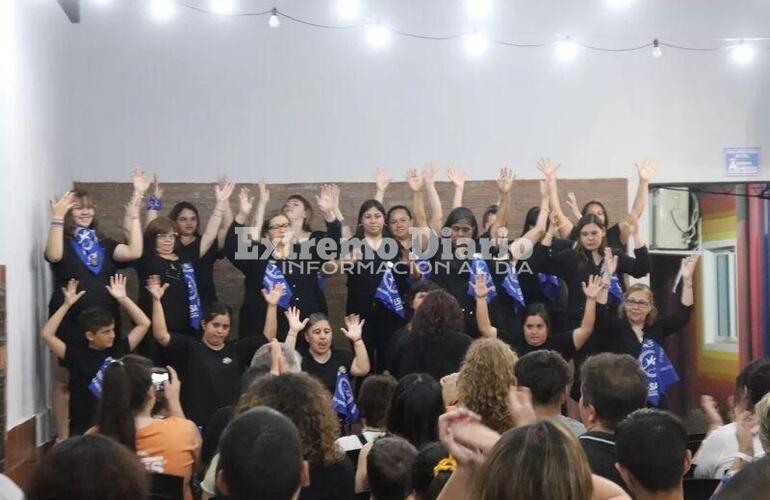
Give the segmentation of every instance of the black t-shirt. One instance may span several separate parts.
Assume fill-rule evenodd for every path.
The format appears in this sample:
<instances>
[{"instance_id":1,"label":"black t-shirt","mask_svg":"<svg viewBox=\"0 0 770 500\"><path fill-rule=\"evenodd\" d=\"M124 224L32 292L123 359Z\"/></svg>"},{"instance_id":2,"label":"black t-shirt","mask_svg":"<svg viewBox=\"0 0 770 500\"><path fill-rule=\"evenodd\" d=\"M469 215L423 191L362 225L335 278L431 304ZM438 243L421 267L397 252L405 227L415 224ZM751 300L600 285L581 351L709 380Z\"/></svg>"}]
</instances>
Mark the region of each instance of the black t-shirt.
<instances>
[{"instance_id":1,"label":"black t-shirt","mask_svg":"<svg viewBox=\"0 0 770 500\"><path fill-rule=\"evenodd\" d=\"M211 417L205 426L205 430L202 436L201 457L201 463L206 465L210 464L214 456L217 452L220 438L226 428L234 416L234 406L230 405L217 409Z\"/></svg>"},{"instance_id":2,"label":"black t-shirt","mask_svg":"<svg viewBox=\"0 0 770 500\"><path fill-rule=\"evenodd\" d=\"M392 373L393 358L395 354L401 347L401 346L411 334L411 331L408 325L406 325L394 331L387 344L386 348L381 356L382 367Z\"/></svg>"},{"instance_id":3,"label":"black t-shirt","mask_svg":"<svg viewBox=\"0 0 770 500\"><path fill-rule=\"evenodd\" d=\"M154 275L160 276L161 283L170 285L164 294L161 301L164 311L168 330L188 334L195 333L190 323L189 312L188 289L182 273L182 264L187 261L180 258L176 260L165 259L156 254L146 254L142 258L136 261L133 265L136 270L140 284L139 291L139 306L148 316L152 318L152 297L144 286L149 276Z\"/></svg>"},{"instance_id":4,"label":"black t-shirt","mask_svg":"<svg viewBox=\"0 0 770 500\"><path fill-rule=\"evenodd\" d=\"M310 485L301 490L299 500L352 500L356 498L355 493L355 467L346 456L341 461L326 465L314 464L310 464Z\"/></svg>"},{"instance_id":5,"label":"black t-shirt","mask_svg":"<svg viewBox=\"0 0 770 500\"><path fill-rule=\"evenodd\" d=\"M65 355L63 359L64 364L69 370L70 376L69 383L70 399L69 403L70 423L70 433L74 435L83 433L93 425L98 401L88 388L92 380L107 357L118 359L130 352L130 346L126 337L116 337L112 347L104 350L97 350L77 344L67 344Z\"/></svg>"},{"instance_id":6,"label":"black t-shirt","mask_svg":"<svg viewBox=\"0 0 770 500\"><path fill-rule=\"evenodd\" d=\"M545 342L539 346L533 346L529 344L522 338L518 339L513 345L519 357L521 357L531 352L542 350L552 350L557 352L568 362L575 356L576 352L573 335L575 333L571 330L569 331L556 334L549 334Z\"/></svg>"},{"instance_id":7,"label":"black t-shirt","mask_svg":"<svg viewBox=\"0 0 770 500\"><path fill-rule=\"evenodd\" d=\"M196 282L199 296L204 307L218 300L213 277L213 267L215 262L224 256L218 250L216 240L212 243L208 251L201 257L200 254L201 238L198 237L190 243L184 246L178 239L175 249L176 254L183 260L194 263Z\"/></svg>"},{"instance_id":8,"label":"black t-shirt","mask_svg":"<svg viewBox=\"0 0 770 500\"><path fill-rule=\"evenodd\" d=\"M578 438L586 454L592 473L596 474L612 481L626 489L625 483L615 467L616 457L614 434L596 431L592 431L582 434Z\"/></svg>"},{"instance_id":9,"label":"black t-shirt","mask_svg":"<svg viewBox=\"0 0 770 500\"><path fill-rule=\"evenodd\" d=\"M73 247L71 238L64 238L62 259L58 262L50 264L54 280L53 291L49 304L49 317L63 304L63 295L61 289L67 286L69 280L74 278L79 281L78 289L87 291L69 310L57 331L57 336L69 344L85 346L87 342L77 321L78 314L87 308L97 306L102 307L110 311L116 319L116 334L119 334L120 317L118 304L105 288L109 283L110 277L116 273L117 266L113 258L113 254L118 244L115 240L108 238L99 238L99 243L103 249L104 257L103 263L99 274L94 275L80 259Z\"/></svg>"},{"instance_id":10,"label":"black t-shirt","mask_svg":"<svg viewBox=\"0 0 770 500\"><path fill-rule=\"evenodd\" d=\"M238 394L241 374L249 365L254 352L267 341L263 336L257 336L226 343L224 347L217 351L210 348L201 340L171 332L171 340L163 350L164 357L178 372L182 384L181 401L186 417L202 427L206 425L216 410L233 403Z\"/></svg>"},{"instance_id":11,"label":"black t-shirt","mask_svg":"<svg viewBox=\"0 0 770 500\"><path fill-rule=\"evenodd\" d=\"M308 350L301 350L302 360L302 370L314 376L321 381L331 394L334 394L337 374L340 367L344 367L347 373L350 374L350 369L355 356L353 352L345 350L332 349L330 358L324 363L320 363L316 361Z\"/></svg>"},{"instance_id":12,"label":"black t-shirt","mask_svg":"<svg viewBox=\"0 0 770 500\"><path fill-rule=\"evenodd\" d=\"M412 373L428 373L437 380L446 375L459 371L461 365L467 350L472 343L472 339L463 333L455 332L447 332L439 338L425 343L421 342L417 335L413 331L398 347L393 357L391 365L391 374L398 379Z\"/></svg>"}]
</instances>

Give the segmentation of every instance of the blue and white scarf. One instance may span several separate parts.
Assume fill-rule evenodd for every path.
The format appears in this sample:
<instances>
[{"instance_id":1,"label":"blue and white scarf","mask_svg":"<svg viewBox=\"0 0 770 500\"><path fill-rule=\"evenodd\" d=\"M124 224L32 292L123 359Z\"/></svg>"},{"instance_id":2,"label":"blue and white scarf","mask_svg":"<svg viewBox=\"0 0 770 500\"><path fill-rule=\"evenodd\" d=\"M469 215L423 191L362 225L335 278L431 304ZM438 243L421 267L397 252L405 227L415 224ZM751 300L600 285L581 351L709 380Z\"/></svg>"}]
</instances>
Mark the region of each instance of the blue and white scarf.
<instances>
[{"instance_id":1,"label":"blue and white scarf","mask_svg":"<svg viewBox=\"0 0 770 500\"><path fill-rule=\"evenodd\" d=\"M375 293L375 299L382 303L387 309L396 314L401 318L405 318L405 311L392 270L393 266L393 262L388 262L387 266Z\"/></svg>"},{"instance_id":2,"label":"blue and white scarf","mask_svg":"<svg viewBox=\"0 0 770 500\"><path fill-rule=\"evenodd\" d=\"M641 366L647 375L648 381L648 400L653 406L658 406L661 395L665 393L668 387L680 380L675 369L671 363L664 350L655 340L649 338L642 341L642 349L638 359Z\"/></svg>"},{"instance_id":3,"label":"blue and white scarf","mask_svg":"<svg viewBox=\"0 0 770 500\"><path fill-rule=\"evenodd\" d=\"M518 279L518 277L513 265L509 264L507 273L502 285L503 289L514 299L514 313L517 313L526 307L526 303Z\"/></svg>"},{"instance_id":4,"label":"blue and white scarf","mask_svg":"<svg viewBox=\"0 0 770 500\"><path fill-rule=\"evenodd\" d=\"M181 264L182 275L188 291L188 296L189 318L191 327L196 330L200 330L202 315L202 310L200 298L198 293L195 272L193 264L186 262Z\"/></svg>"},{"instance_id":5,"label":"blue and white scarf","mask_svg":"<svg viewBox=\"0 0 770 500\"><path fill-rule=\"evenodd\" d=\"M104 260L104 251L99 242L96 233L93 229L80 227L76 229L70 242L78 257L81 261L89 270L92 274L97 275L100 273Z\"/></svg>"},{"instance_id":6,"label":"blue and white scarf","mask_svg":"<svg viewBox=\"0 0 770 500\"><path fill-rule=\"evenodd\" d=\"M475 298L476 296L474 285L476 281L476 276L482 274L487 275L486 283L488 290L486 298L487 303L491 302L497 295L496 288L487 264L483 259L481 253L475 253L470 262L470 269L468 285L468 294Z\"/></svg>"},{"instance_id":7,"label":"blue and white scarf","mask_svg":"<svg viewBox=\"0 0 770 500\"><path fill-rule=\"evenodd\" d=\"M284 290L279 300L279 306L283 309L289 309L293 294L285 277L280 268L271 260L266 267L263 279L263 286L268 292L277 285L283 285Z\"/></svg>"}]
</instances>

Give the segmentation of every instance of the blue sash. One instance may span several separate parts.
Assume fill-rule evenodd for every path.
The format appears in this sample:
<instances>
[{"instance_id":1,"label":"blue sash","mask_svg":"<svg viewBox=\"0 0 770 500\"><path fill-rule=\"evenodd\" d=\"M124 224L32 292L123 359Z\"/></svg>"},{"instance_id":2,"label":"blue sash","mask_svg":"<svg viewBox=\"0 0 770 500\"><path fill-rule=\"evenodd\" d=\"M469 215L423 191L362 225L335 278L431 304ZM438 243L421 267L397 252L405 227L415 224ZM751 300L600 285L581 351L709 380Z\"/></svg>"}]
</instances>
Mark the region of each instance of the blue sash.
<instances>
[{"instance_id":1,"label":"blue sash","mask_svg":"<svg viewBox=\"0 0 770 500\"><path fill-rule=\"evenodd\" d=\"M191 263L185 262L181 264L182 275L188 291L188 296L189 318L191 327L198 331L201 325L202 311L201 303L197 288L194 266Z\"/></svg>"},{"instance_id":2,"label":"blue sash","mask_svg":"<svg viewBox=\"0 0 770 500\"><path fill-rule=\"evenodd\" d=\"M351 424L358 421L360 414L359 409L355 401L350 381L345 367L340 366L337 373L335 389L333 396L333 406L336 413L343 417L345 424Z\"/></svg>"},{"instance_id":3,"label":"blue sash","mask_svg":"<svg viewBox=\"0 0 770 500\"><path fill-rule=\"evenodd\" d=\"M608 300L609 304L614 306L622 304L624 301L624 295L617 274L613 273L610 281L608 293ZM600 274L600 276L604 276L605 272L605 266L603 262Z\"/></svg>"},{"instance_id":4,"label":"blue sash","mask_svg":"<svg viewBox=\"0 0 770 500\"><path fill-rule=\"evenodd\" d=\"M392 271L393 263L388 261L387 266L375 293L375 299L382 303L388 309L402 318L405 318L405 311Z\"/></svg>"},{"instance_id":5,"label":"blue sash","mask_svg":"<svg viewBox=\"0 0 770 500\"><path fill-rule=\"evenodd\" d=\"M102 392L102 386L104 374L108 366L115 361L113 358L108 356L104 361L91 381L88 387L90 391L97 399L101 398Z\"/></svg>"},{"instance_id":6,"label":"blue sash","mask_svg":"<svg viewBox=\"0 0 770 500\"><path fill-rule=\"evenodd\" d=\"M474 286L476 280L476 276L480 274L485 274L487 278L486 284L488 288L488 293L486 297L487 304L495 298L497 294L495 285L488 267L481 254L475 253L470 262L470 269L468 285L468 294L473 297L476 297Z\"/></svg>"},{"instance_id":7,"label":"blue sash","mask_svg":"<svg viewBox=\"0 0 770 500\"><path fill-rule=\"evenodd\" d=\"M539 281L541 290L548 300L552 302L558 302L561 294L561 290L559 278L557 275L541 273L538 273L538 281Z\"/></svg>"},{"instance_id":8,"label":"blue sash","mask_svg":"<svg viewBox=\"0 0 770 500\"><path fill-rule=\"evenodd\" d=\"M284 286L284 291L279 300L279 306L283 309L289 309L293 294L287 281L280 268L271 260L266 267L263 279L263 287L268 291L276 285L280 284Z\"/></svg>"},{"instance_id":9,"label":"blue sash","mask_svg":"<svg viewBox=\"0 0 770 500\"><path fill-rule=\"evenodd\" d=\"M526 303L519 283L517 274L515 271L514 266L509 264L507 273L502 285L503 289L514 299L514 313L517 313L526 307Z\"/></svg>"},{"instance_id":10,"label":"blue sash","mask_svg":"<svg viewBox=\"0 0 770 500\"><path fill-rule=\"evenodd\" d=\"M94 229L80 227L74 231L73 237L70 241L72 247L80 260L89 270L92 274L97 275L100 273L104 260L104 251L99 242Z\"/></svg>"},{"instance_id":11,"label":"blue sash","mask_svg":"<svg viewBox=\"0 0 770 500\"><path fill-rule=\"evenodd\" d=\"M642 343L642 349L638 359L641 366L647 375L648 381L648 400L653 406L658 406L661 395L665 393L668 387L680 380L675 369L672 365L663 348L654 340L647 338Z\"/></svg>"}]
</instances>

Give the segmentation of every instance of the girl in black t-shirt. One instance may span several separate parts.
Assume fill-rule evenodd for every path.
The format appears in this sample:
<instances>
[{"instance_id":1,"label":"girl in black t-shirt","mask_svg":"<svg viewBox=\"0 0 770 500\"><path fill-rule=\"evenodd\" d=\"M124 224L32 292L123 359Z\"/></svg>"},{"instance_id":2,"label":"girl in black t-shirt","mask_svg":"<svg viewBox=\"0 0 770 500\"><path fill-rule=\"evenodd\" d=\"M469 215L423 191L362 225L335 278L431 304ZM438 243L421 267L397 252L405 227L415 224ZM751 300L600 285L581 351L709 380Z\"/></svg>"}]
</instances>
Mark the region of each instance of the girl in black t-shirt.
<instances>
[{"instance_id":1,"label":"girl in black t-shirt","mask_svg":"<svg viewBox=\"0 0 770 500\"><path fill-rule=\"evenodd\" d=\"M200 232L201 221L197 207L190 202L184 201L175 204L167 216L174 222L177 239L175 251L183 260L194 263L197 288L203 306L218 301L213 276L213 268L215 261L223 257L220 251L224 245L225 233L232 223L233 215L228 201L235 184L222 177L215 188L215 196L216 204L203 233ZM147 204L147 224L157 218L161 205L163 192L155 176L154 183L154 192Z\"/></svg>"},{"instance_id":2,"label":"girl in black t-shirt","mask_svg":"<svg viewBox=\"0 0 770 500\"><path fill-rule=\"evenodd\" d=\"M66 315L57 329L56 336L66 342L82 346L87 345L76 317L85 309L95 306L103 307L113 314L119 333L120 317L118 304L106 289L117 269L117 263L131 261L141 256L143 242L138 213L143 191L135 189L131 199L127 205L125 219L128 224L127 244L122 244L97 232L96 208L90 196L85 191L69 191L57 200L53 199L50 204L51 220L45 251L45 258L50 264L54 280L53 291L49 304L49 317L64 303L63 289L71 279L79 281L79 288L87 293ZM66 438L68 431L68 371L59 365L55 372L56 382L53 393L53 406L57 436L61 439Z\"/></svg>"},{"instance_id":3,"label":"girl in black t-shirt","mask_svg":"<svg viewBox=\"0 0 770 500\"><path fill-rule=\"evenodd\" d=\"M327 317L320 313L314 313L300 321L300 311L296 308L290 308L285 314L289 324L289 329L286 339L286 344L290 347L295 348L297 336L302 331L307 344L307 349L299 349L302 356L302 369L319 379L330 392L334 394L338 370L343 367L350 376L362 377L368 374L370 369L370 363L368 354L362 338L362 330L365 322L355 314L344 317L346 328L340 329L353 346L353 352L333 348L333 331Z\"/></svg>"}]
</instances>

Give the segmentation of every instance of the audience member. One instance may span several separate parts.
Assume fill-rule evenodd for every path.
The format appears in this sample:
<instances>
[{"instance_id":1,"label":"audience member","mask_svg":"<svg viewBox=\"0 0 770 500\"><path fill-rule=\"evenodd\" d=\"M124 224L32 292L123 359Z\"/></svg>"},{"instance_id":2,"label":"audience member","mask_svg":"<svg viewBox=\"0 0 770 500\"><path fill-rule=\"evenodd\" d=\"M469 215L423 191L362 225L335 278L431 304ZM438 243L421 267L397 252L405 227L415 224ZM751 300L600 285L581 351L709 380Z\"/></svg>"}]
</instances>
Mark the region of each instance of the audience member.
<instances>
[{"instance_id":1,"label":"audience member","mask_svg":"<svg viewBox=\"0 0 770 500\"><path fill-rule=\"evenodd\" d=\"M413 498L413 487L411 483L412 469L417 452L414 446L404 439L397 436L386 436L375 440L369 453L367 463L367 474L371 491L371 500L405 500Z\"/></svg>"},{"instance_id":2,"label":"audience member","mask_svg":"<svg viewBox=\"0 0 770 500\"><path fill-rule=\"evenodd\" d=\"M391 399L398 382L391 375L373 375L366 378L360 388L357 403L360 411L363 428L359 434L340 437L337 441L338 445L346 452L352 463L357 464L360 451L363 446L386 434L386 419Z\"/></svg>"},{"instance_id":3,"label":"audience member","mask_svg":"<svg viewBox=\"0 0 770 500\"><path fill-rule=\"evenodd\" d=\"M714 500L767 500L770 489L770 456L767 455L749 464L733 476L728 483L721 487L714 496Z\"/></svg>"},{"instance_id":4,"label":"audience member","mask_svg":"<svg viewBox=\"0 0 770 500\"><path fill-rule=\"evenodd\" d=\"M415 500L435 500L454 469L454 460L449 458L449 454L442 444L438 441L429 443L420 448L414 462L412 470L412 484L414 491Z\"/></svg>"}]
</instances>

